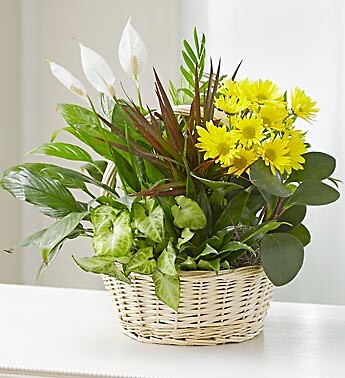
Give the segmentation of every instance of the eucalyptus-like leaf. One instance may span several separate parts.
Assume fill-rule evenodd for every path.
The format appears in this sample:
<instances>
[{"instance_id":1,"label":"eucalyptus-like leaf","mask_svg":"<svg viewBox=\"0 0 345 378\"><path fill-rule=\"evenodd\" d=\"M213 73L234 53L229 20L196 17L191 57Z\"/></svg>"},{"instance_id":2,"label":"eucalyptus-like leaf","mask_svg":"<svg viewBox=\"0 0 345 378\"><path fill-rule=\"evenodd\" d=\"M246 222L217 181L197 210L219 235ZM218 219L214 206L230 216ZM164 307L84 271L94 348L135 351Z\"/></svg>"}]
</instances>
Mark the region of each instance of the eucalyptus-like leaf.
<instances>
[{"instance_id":1,"label":"eucalyptus-like leaf","mask_svg":"<svg viewBox=\"0 0 345 378\"><path fill-rule=\"evenodd\" d=\"M289 182L300 182L308 180L322 180L327 178L332 175L334 171L336 166L336 162L334 158L327 154L319 152L309 152L303 155L305 161L303 165L303 169L299 170L293 170L291 174L288 179Z\"/></svg>"},{"instance_id":2,"label":"eucalyptus-like leaf","mask_svg":"<svg viewBox=\"0 0 345 378\"><path fill-rule=\"evenodd\" d=\"M71 213L60 219L47 228L47 229L42 236L39 243L40 251L42 258L43 262L47 263L49 253L75 229L84 217L89 213L84 212L82 213Z\"/></svg>"},{"instance_id":3,"label":"eucalyptus-like leaf","mask_svg":"<svg viewBox=\"0 0 345 378\"><path fill-rule=\"evenodd\" d=\"M196 201L193 200L184 196L179 196L175 198L177 205L171 206L171 212L174 219L175 225L180 228L188 228L192 230L196 230L205 228L207 223L206 217L204 213Z\"/></svg>"},{"instance_id":4,"label":"eucalyptus-like leaf","mask_svg":"<svg viewBox=\"0 0 345 378\"><path fill-rule=\"evenodd\" d=\"M116 258L121 258L129 255L132 245L133 238L132 235L132 230L130 226L130 216L128 211L124 210L120 211L108 206L99 206L91 213L91 218L94 230L93 246L97 255L101 255L112 256Z\"/></svg>"},{"instance_id":5,"label":"eucalyptus-like leaf","mask_svg":"<svg viewBox=\"0 0 345 378\"><path fill-rule=\"evenodd\" d=\"M104 274L113 277L117 278L119 280L129 284L130 280L125 276L123 272L116 267L113 257L109 256L94 256L90 257L78 258L72 256L77 265L82 269L87 272L91 272L97 274Z\"/></svg>"},{"instance_id":6,"label":"eucalyptus-like leaf","mask_svg":"<svg viewBox=\"0 0 345 378\"><path fill-rule=\"evenodd\" d=\"M147 53L146 48L142 39L140 35L133 27L131 23L131 17L127 23L123 31L121 39L119 45L119 49L118 51L120 63L124 71L131 77L137 80L143 71L146 65L147 59Z\"/></svg>"},{"instance_id":7,"label":"eucalyptus-like leaf","mask_svg":"<svg viewBox=\"0 0 345 378\"><path fill-rule=\"evenodd\" d=\"M274 233L265 236L262 240L261 245L261 258L264 270L268 277L274 285L279 286L285 285L295 277L301 268L303 263L304 255L303 245L301 243L295 236L284 233Z\"/></svg>"},{"instance_id":8,"label":"eucalyptus-like leaf","mask_svg":"<svg viewBox=\"0 0 345 378\"><path fill-rule=\"evenodd\" d=\"M299 185L299 186L294 193L289 199L287 206L292 206L298 204L316 206L325 205L336 201L340 196L338 191L332 187L320 181L312 180L314 181L306 181Z\"/></svg>"},{"instance_id":9,"label":"eucalyptus-like leaf","mask_svg":"<svg viewBox=\"0 0 345 378\"><path fill-rule=\"evenodd\" d=\"M163 273L156 269L154 272L152 277L155 285L155 291L158 298L167 305L177 312L179 304L180 296L180 281L178 275L171 276Z\"/></svg>"},{"instance_id":10,"label":"eucalyptus-like leaf","mask_svg":"<svg viewBox=\"0 0 345 378\"><path fill-rule=\"evenodd\" d=\"M88 99L86 90L84 86L76 77L71 74L68 70L52 61L48 61L51 71L56 78L68 89L73 93L88 103Z\"/></svg>"},{"instance_id":11,"label":"eucalyptus-like leaf","mask_svg":"<svg viewBox=\"0 0 345 378\"><path fill-rule=\"evenodd\" d=\"M263 190L273 195L280 197L287 197L291 196L292 192L286 187L282 183L277 176L272 175L269 168L265 164L262 160L258 160L250 169L250 179L253 184L258 188Z\"/></svg>"},{"instance_id":12,"label":"eucalyptus-like leaf","mask_svg":"<svg viewBox=\"0 0 345 378\"><path fill-rule=\"evenodd\" d=\"M115 95L115 77L109 65L103 57L95 51L90 48L83 45L84 44L79 43L80 47L82 67L86 77L91 85L99 92L104 93L112 99Z\"/></svg>"},{"instance_id":13,"label":"eucalyptus-like leaf","mask_svg":"<svg viewBox=\"0 0 345 378\"><path fill-rule=\"evenodd\" d=\"M304 247L308 245L309 244L311 240L311 236L309 231L303 224L299 224L299 225L295 227L290 231L289 230L289 234L294 236L298 238Z\"/></svg>"}]
</instances>

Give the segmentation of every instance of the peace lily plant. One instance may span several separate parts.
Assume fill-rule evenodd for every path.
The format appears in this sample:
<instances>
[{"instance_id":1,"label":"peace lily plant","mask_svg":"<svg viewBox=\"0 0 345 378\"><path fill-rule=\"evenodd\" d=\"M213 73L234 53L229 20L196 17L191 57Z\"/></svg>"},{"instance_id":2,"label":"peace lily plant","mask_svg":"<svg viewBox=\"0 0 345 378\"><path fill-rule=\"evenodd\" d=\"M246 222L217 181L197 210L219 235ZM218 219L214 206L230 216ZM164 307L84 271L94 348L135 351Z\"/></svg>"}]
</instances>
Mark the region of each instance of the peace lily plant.
<instances>
[{"instance_id":1,"label":"peace lily plant","mask_svg":"<svg viewBox=\"0 0 345 378\"><path fill-rule=\"evenodd\" d=\"M94 256L73 259L84 271L112 276L127 283L131 282L131 272L152 276L158 298L178 312L181 271L204 270L218 272L245 266L262 265L269 279L277 286L284 285L294 278L302 266L304 248L310 241L310 235L303 223L307 206L324 205L338 200L337 181L332 177L336 160L323 152L310 152L305 126L313 121L318 110L314 101L299 88L283 92L270 80L236 80L239 65L232 75L220 75L220 64L215 71L211 60L209 72L205 72L205 35L199 36L195 29L192 43L184 41L181 83L178 87L170 82L170 101L155 70L154 74L158 108L151 108L143 103L138 82L147 62L147 52L142 39L129 20L123 32L119 46L119 60L124 70L134 81L137 91L137 102L126 96L119 97L115 88L115 77L109 64L95 51L79 42L82 68L88 81L100 94L100 105L95 104L88 94L85 86L66 69L53 62L49 62L53 75L72 92L86 102L85 106L59 103L58 108L67 125L62 131L75 137L84 146L56 141L61 132L55 132L51 141L34 149L30 154L47 155L83 163L78 171L58 165L43 163L24 163L5 170L0 186L16 197L35 205L41 213L53 218L55 222L25 239L18 247L37 245L43 260L40 272L52 262L67 240L82 237L92 238ZM103 183L102 179L109 164L114 166L113 186ZM82 202L73 195L79 192L86 194L90 199ZM95 159L90 151L95 152L100 158Z\"/></svg>"}]
</instances>

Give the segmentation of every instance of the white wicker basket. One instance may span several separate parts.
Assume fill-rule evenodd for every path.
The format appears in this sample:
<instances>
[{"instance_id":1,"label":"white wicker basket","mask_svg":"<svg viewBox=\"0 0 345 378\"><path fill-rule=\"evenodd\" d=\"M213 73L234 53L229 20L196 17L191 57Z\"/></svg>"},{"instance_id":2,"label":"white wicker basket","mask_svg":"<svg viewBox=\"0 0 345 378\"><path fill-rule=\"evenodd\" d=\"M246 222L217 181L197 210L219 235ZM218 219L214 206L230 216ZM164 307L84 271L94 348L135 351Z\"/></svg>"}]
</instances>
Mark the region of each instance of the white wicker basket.
<instances>
[{"instance_id":1,"label":"white wicker basket","mask_svg":"<svg viewBox=\"0 0 345 378\"><path fill-rule=\"evenodd\" d=\"M103 276L105 287L109 292L115 305L123 332L130 337L143 342L177 345L211 345L246 341L258 335L263 328L264 319L268 309L273 286L260 266L253 266L234 269L230 271L221 271L217 276L214 272L200 271L180 272L180 284L181 288L179 309L177 313L159 300L156 295L152 277L139 274L131 274L131 285L127 284L108 276ZM110 164L104 176L103 182L112 186L114 182L114 168ZM189 115L189 107L174 107L174 113L181 115Z\"/></svg>"}]
</instances>

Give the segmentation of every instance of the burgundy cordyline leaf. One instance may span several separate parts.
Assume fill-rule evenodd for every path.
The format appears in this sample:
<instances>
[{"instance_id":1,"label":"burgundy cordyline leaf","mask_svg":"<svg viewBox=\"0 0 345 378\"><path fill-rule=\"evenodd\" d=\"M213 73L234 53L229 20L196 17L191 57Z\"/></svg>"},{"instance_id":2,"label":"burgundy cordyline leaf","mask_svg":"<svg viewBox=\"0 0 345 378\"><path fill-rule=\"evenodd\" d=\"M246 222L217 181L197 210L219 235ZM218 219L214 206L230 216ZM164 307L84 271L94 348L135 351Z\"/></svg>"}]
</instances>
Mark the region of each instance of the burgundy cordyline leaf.
<instances>
[{"instance_id":1,"label":"burgundy cordyline leaf","mask_svg":"<svg viewBox=\"0 0 345 378\"><path fill-rule=\"evenodd\" d=\"M231 80L234 81L241 65L243 61L243 58L238 65L232 76Z\"/></svg>"},{"instance_id":2,"label":"burgundy cordyline leaf","mask_svg":"<svg viewBox=\"0 0 345 378\"><path fill-rule=\"evenodd\" d=\"M155 84L157 96L159 101L160 106L163 119L164 119L165 125L167 132L169 138L174 145L178 152L182 152L184 148L184 139L181 130L174 113L169 100L156 72L153 68L156 82Z\"/></svg>"}]
</instances>

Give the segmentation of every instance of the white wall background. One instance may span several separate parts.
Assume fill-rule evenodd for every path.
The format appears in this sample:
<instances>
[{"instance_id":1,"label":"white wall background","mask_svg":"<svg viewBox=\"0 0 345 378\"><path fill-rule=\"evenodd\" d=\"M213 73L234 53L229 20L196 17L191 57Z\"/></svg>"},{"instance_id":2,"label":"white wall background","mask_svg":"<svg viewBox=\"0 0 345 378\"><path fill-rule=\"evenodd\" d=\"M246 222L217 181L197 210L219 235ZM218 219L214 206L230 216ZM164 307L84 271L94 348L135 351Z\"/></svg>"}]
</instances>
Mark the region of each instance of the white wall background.
<instances>
[{"instance_id":1,"label":"white wall background","mask_svg":"<svg viewBox=\"0 0 345 378\"><path fill-rule=\"evenodd\" d=\"M0 101L2 114L16 113L1 124L1 130L5 129L13 148L8 152L9 143L0 138L1 169L17 161L20 149L21 154L33 147L48 140L53 130L64 126L54 108L58 102L75 102L77 98L65 90L51 75L42 59L49 58L67 67L78 77L82 78L77 44L69 37L76 37L99 52L112 63L114 71L131 94L131 83L122 72L117 59L117 47L123 26L130 15L146 42L149 54L149 68L153 63L165 82L170 78L177 78L181 39L190 36L194 25L208 34L208 50L215 59L222 54L223 72L232 72L240 60L245 59L238 77L270 78L286 89L299 85L318 101L321 110L317 122L310 127L309 136L314 149L328 152L337 156L339 166L335 175L344 179L344 169L341 164L344 133L341 126L344 120L343 96L344 90L343 60L344 10L341 0L263 0L259 1L211 0L148 0L144 1L84 0L0 0L1 12L1 46L5 46L8 74L0 70L1 81L9 91L8 99ZM345 261L343 223L345 208L342 199L337 205L310 209L307 222L312 232L313 242L307 247L305 265L294 282L276 291L275 299L280 300L345 304ZM70 254L85 255L91 253L90 244L77 241L69 244L38 282L42 285L101 288L101 283L98 278L80 271L71 261ZM0 217L0 241L5 247L12 244L19 235L18 223L21 219L20 235L25 237L46 221L28 206L23 206L20 218L18 204L5 193L0 193L1 208L9 218ZM19 282L35 285L34 275L39 263L38 251L31 249L22 252L19 258L0 255L0 282ZM142 79L143 93L148 102L153 102L152 74L148 67ZM21 117L15 112L21 92ZM20 84L17 72L21 72Z\"/></svg>"}]
</instances>

